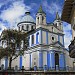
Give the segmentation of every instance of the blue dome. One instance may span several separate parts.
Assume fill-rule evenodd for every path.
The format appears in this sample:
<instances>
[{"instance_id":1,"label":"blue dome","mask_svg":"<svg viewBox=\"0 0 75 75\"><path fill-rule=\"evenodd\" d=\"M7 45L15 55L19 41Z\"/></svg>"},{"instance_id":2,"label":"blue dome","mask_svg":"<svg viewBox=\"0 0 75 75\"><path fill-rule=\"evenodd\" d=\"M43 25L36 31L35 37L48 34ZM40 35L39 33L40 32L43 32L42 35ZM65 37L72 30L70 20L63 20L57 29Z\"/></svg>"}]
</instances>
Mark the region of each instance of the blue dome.
<instances>
[{"instance_id":1,"label":"blue dome","mask_svg":"<svg viewBox=\"0 0 75 75\"><path fill-rule=\"evenodd\" d=\"M31 22L35 23L35 21L31 15L30 17L30 12L26 12L25 14L27 14L22 18L21 23L22 21L27 22Z\"/></svg>"}]
</instances>

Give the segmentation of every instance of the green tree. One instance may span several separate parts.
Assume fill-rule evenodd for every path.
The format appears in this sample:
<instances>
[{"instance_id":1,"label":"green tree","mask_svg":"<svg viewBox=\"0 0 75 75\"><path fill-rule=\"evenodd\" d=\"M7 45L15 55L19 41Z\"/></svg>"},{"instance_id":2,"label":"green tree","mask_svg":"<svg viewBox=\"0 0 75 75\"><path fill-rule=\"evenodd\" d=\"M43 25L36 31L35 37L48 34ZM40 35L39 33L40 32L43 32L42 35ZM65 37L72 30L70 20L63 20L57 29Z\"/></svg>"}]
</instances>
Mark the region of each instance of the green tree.
<instances>
[{"instance_id":1,"label":"green tree","mask_svg":"<svg viewBox=\"0 0 75 75\"><path fill-rule=\"evenodd\" d=\"M11 70L11 66L12 60L16 59L18 56L23 55L25 50L27 50L28 42L27 33L16 30L9 29L7 30L3 30L1 34L1 39L0 40L2 43L3 46L6 42L6 47L1 47L0 50L0 59L5 58L3 57L8 57L9 59L9 67Z\"/></svg>"}]
</instances>

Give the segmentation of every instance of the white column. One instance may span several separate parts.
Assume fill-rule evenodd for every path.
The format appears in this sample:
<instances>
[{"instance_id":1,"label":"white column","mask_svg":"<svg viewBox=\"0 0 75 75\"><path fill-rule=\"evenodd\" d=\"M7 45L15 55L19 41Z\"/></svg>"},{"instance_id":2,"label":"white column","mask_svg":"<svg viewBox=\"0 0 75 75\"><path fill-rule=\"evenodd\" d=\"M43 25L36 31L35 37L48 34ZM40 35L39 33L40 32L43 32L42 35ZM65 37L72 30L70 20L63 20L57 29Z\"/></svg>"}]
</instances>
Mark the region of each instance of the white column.
<instances>
[{"instance_id":1,"label":"white column","mask_svg":"<svg viewBox=\"0 0 75 75\"><path fill-rule=\"evenodd\" d=\"M44 17L44 19L43 24L46 25L46 17Z\"/></svg>"},{"instance_id":2,"label":"white column","mask_svg":"<svg viewBox=\"0 0 75 75\"><path fill-rule=\"evenodd\" d=\"M40 24L39 23L39 20L37 16L36 17L36 25Z\"/></svg>"},{"instance_id":3,"label":"white column","mask_svg":"<svg viewBox=\"0 0 75 75\"><path fill-rule=\"evenodd\" d=\"M41 26L42 22L42 15L39 15L39 23Z\"/></svg>"}]
</instances>

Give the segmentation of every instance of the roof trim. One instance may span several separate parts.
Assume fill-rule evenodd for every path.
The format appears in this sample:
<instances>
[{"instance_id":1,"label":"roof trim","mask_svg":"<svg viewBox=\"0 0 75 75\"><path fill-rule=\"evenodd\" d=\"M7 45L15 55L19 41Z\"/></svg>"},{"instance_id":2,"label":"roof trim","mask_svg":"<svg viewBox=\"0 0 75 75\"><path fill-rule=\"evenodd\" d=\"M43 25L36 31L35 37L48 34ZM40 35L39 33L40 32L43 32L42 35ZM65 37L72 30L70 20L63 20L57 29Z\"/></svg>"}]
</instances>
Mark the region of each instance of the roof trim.
<instances>
[{"instance_id":1,"label":"roof trim","mask_svg":"<svg viewBox=\"0 0 75 75\"><path fill-rule=\"evenodd\" d=\"M33 22L23 21L24 22L19 22L17 25L17 26L22 23L28 23L37 24Z\"/></svg>"},{"instance_id":2,"label":"roof trim","mask_svg":"<svg viewBox=\"0 0 75 75\"><path fill-rule=\"evenodd\" d=\"M49 32L50 33L51 33L62 36L65 34L59 33L52 32L47 29L41 27L39 28L35 30L35 29L32 31L28 32L28 35L30 35L40 30Z\"/></svg>"}]
</instances>

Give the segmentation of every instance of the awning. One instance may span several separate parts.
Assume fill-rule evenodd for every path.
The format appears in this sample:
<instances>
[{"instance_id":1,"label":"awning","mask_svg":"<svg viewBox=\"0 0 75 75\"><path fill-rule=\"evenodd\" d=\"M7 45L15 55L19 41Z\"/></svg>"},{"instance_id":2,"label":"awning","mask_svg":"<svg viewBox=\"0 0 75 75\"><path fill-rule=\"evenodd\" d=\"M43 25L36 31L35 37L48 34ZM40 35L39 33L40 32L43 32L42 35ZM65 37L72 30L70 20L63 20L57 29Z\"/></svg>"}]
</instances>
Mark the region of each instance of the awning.
<instances>
[{"instance_id":1,"label":"awning","mask_svg":"<svg viewBox=\"0 0 75 75\"><path fill-rule=\"evenodd\" d=\"M63 22L64 21L70 23L71 23L71 20L70 19L73 6L73 4L74 0L66 0L64 4L64 5L61 18Z\"/></svg>"}]
</instances>

